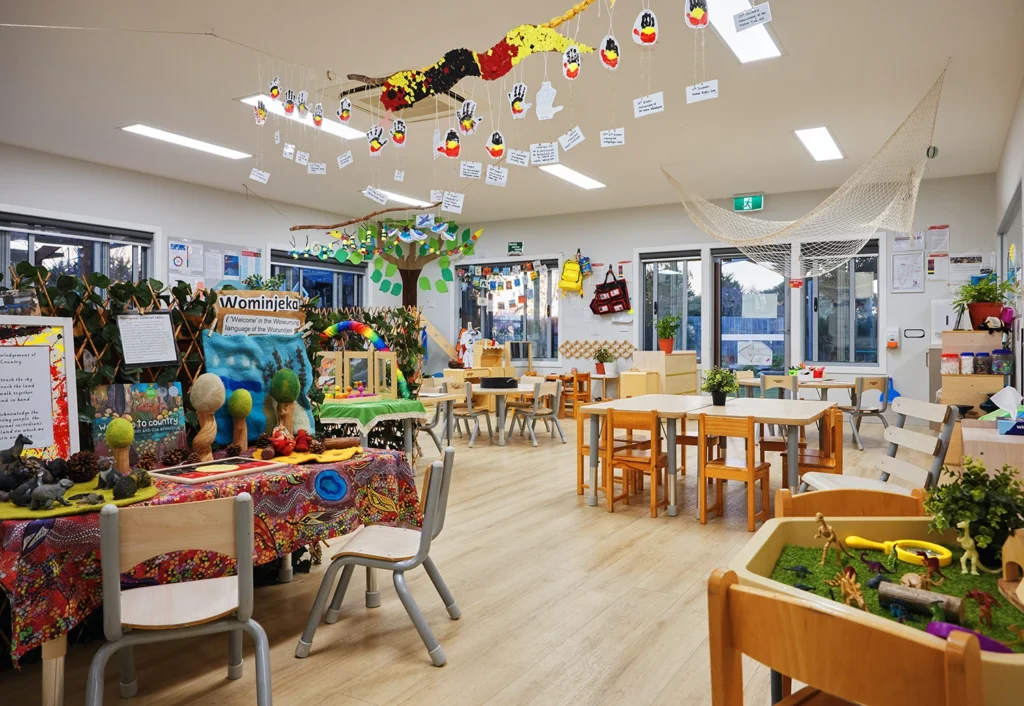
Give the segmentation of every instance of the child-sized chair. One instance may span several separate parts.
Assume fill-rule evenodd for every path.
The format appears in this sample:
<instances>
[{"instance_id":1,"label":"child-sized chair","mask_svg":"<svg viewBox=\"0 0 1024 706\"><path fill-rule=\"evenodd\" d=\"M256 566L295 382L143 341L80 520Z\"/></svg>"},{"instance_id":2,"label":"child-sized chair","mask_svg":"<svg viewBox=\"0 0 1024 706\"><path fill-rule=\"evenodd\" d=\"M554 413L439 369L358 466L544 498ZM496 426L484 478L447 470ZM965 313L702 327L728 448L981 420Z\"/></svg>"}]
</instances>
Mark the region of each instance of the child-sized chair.
<instances>
[{"instance_id":1,"label":"child-sized chair","mask_svg":"<svg viewBox=\"0 0 1024 706\"><path fill-rule=\"evenodd\" d=\"M826 412L823 419L821 449L802 448L798 452L798 471L801 478L805 472L815 472L835 474L843 474L843 453L844 423L843 412L837 407L833 407ZM787 468L788 452L783 450L782 456L782 469Z\"/></svg>"},{"instance_id":2,"label":"child-sized chair","mask_svg":"<svg viewBox=\"0 0 1024 706\"><path fill-rule=\"evenodd\" d=\"M889 427L888 422L884 415L888 408L888 376L874 376L870 377L857 377L855 383L855 403L848 406L840 406L841 411L850 414L851 432L859 450L864 451L859 432L862 419L868 416L878 418L885 428ZM877 390L880 395L878 404L870 407L865 405L864 394L868 390Z\"/></svg>"},{"instance_id":3,"label":"child-sized chair","mask_svg":"<svg viewBox=\"0 0 1024 706\"><path fill-rule=\"evenodd\" d=\"M643 475L650 475L650 517L657 517L658 506L667 506L667 453L662 451L660 422L656 411L644 412L616 411L610 408L607 412L607 425L609 437L614 439L617 431L621 430L634 435L640 433L649 437L649 444L646 448L635 446L619 447L615 444L606 444L604 452L605 489L608 512L614 512L614 502L624 497L614 495L615 469L622 469L621 482L627 505L629 495L635 488L643 489ZM658 485L665 486L666 491L662 500L657 499Z\"/></svg>"},{"instance_id":4,"label":"child-sized chair","mask_svg":"<svg viewBox=\"0 0 1024 706\"><path fill-rule=\"evenodd\" d=\"M466 402L465 406L461 405L456 406L453 414L456 426L462 421L466 427L466 432L470 434L469 447L473 448L474 443L480 431L480 418L485 419L489 437L489 442L493 442L493 431L489 412L485 406L474 407L473 398L472 383L468 382L465 384ZM471 419L474 423L474 428L470 432L469 423Z\"/></svg>"},{"instance_id":5,"label":"child-sized chair","mask_svg":"<svg viewBox=\"0 0 1024 706\"><path fill-rule=\"evenodd\" d=\"M585 429L589 426L587 417L582 414L577 414L577 494L582 496L589 486L585 481L585 469L589 464L592 439L586 440ZM598 482L598 490L603 491L605 485L603 481L605 453L609 437L609 431L607 420L603 418L600 421L600 435L598 441L598 456L600 475ZM624 437L615 437L613 442L617 451L628 447L639 448L650 448L650 439L633 439L630 432Z\"/></svg>"},{"instance_id":6,"label":"child-sized chair","mask_svg":"<svg viewBox=\"0 0 1024 706\"><path fill-rule=\"evenodd\" d=\"M539 382L534 384L534 394L531 402L532 406L527 408L517 407L513 409L513 416L510 424L509 433L514 430L517 420L521 423L521 436L524 430L528 431L533 445L538 445L534 429L538 420L553 424L550 435L554 437L556 429L564 445L566 440L557 418L557 411L562 391L560 382Z\"/></svg>"},{"instance_id":7,"label":"child-sized chair","mask_svg":"<svg viewBox=\"0 0 1024 706\"><path fill-rule=\"evenodd\" d=\"M108 504L100 512L101 557L104 631L107 642L100 647L90 664L86 690L86 706L102 705L105 664L114 653L119 652L121 669L120 689L122 698L131 698L137 691L134 663L134 646L225 632L229 633L228 679L242 677L242 632L254 638L257 699L258 706L272 706L270 648L264 629L253 618L253 501L247 492L234 497L160 506L118 508ZM121 591L120 575L150 558L185 550L208 550L236 559L237 575L224 577L142 587Z\"/></svg>"},{"instance_id":8,"label":"child-sized chair","mask_svg":"<svg viewBox=\"0 0 1024 706\"><path fill-rule=\"evenodd\" d=\"M724 480L746 482L748 531L753 532L757 521L769 519L769 463L755 463L755 449L756 443L754 417L717 417L700 413L698 431L699 438L698 459L700 466L700 480L698 486L699 518L701 524L706 524L708 511L714 510L718 516L724 515ZM709 460L708 438L716 436L726 438L742 438L746 441L745 459L741 461L726 454L721 458ZM709 508L707 496L708 479L715 479L715 505ZM761 512L756 512L755 482L761 482Z\"/></svg>"},{"instance_id":9,"label":"child-sized chair","mask_svg":"<svg viewBox=\"0 0 1024 706\"><path fill-rule=\"evenodd\" d=\"M761 398L767 397L768 391L778 389L780 396L785 397L788 392L788 399L798 399L798 377L794 375L766 375L762 374L760 378L761 386ZM787 450L787 440L774 425L759 424L760 452L760 463L766 462L765 453L769 451L780 452ZM798 445L802 450L807 446L804 430L801 426Z\"/></svg>"}]
</instances>

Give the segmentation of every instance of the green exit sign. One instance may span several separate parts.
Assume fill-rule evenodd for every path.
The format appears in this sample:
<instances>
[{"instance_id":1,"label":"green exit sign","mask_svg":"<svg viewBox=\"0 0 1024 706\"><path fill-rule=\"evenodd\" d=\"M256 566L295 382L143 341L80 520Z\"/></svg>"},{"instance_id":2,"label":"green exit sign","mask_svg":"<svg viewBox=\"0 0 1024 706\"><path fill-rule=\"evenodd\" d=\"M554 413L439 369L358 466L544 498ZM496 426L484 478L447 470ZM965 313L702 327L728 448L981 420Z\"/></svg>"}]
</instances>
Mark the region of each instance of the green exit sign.
<instances>
[{"instance_id":1,"label":"green exit sign","mask_svg":"<svg viewBox=\"0 0 1024 706\"><path fill-rule=\"evenodd\" d=\"M764 206L764 194L750 194L750 195L733 196L733 203L734 211L739 212L761 211Z\"/></svg>"}]
</instances>

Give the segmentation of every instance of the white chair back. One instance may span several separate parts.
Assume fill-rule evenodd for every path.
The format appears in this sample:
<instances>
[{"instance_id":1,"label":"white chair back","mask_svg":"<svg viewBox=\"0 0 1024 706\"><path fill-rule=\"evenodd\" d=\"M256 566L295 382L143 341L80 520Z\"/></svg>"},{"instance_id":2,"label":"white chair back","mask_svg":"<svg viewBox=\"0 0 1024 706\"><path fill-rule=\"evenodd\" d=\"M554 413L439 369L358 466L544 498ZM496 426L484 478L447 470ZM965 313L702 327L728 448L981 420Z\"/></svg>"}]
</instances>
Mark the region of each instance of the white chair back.
<instances>
[{"instance_id":1,"label":"white chair back","mask_svg":"<svg viewBox=\"0 0 1024 706\"><path fill-rule=\"evenodd\" d=\"M937 484L946 455L949 443L958 415L956 407L899 397L893 402L892 407L897 414L896 424L887 428L883 435L888 444L887 455L879 461L878 468L881 472L881 480L888 481L890 476L894 475L918 487L927 488ZM906 447L931 456L932 462L929 470L895 457L900 446ZM938 437L905 428L907 417L942 424Z\"/></svg>"}]
</instances>

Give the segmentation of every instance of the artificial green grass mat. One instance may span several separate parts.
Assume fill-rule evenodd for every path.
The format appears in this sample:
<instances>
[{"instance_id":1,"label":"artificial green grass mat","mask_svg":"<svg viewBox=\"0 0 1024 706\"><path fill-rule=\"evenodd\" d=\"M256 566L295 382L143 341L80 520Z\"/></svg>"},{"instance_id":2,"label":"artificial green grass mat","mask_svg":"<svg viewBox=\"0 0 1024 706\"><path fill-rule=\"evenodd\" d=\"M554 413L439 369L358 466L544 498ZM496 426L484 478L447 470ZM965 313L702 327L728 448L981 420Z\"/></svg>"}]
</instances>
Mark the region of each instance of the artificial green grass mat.
<instances>
[{"instance_id":1,"label":"artificial green grass mat","mask_svg":"<svg viewBox=\"0 0 1024 706\"><path fill-rule=\"evenodd\" d=\"M932 592L961 597L973 588L983 590L996 597L1000 605L992 609L992 628L979 624L977 602L965 599L965 626L1001 642L1016 652L1024 652L1024 643L1011 644L1017 637L1006 628L1011 625L1024 628L1024 614L1011 605L998 591L997 580L1002 574L984 574L977 576L961 574L960 559L962 552L959 547L948 547L953 553L952 564L941 569L946 578L941 586L933 587ZM822 547L804 547L786 544L770 576L774 580L790 586L800 583L813 586L815 591L806 591L828 599L830 587L837 602L841 602L841 590L828 586L823 581L833 579L842 568L836 563L834 549L830 549L826 564L820 565ZM888 609L879 605L877 590L866 586L867 581L874 576L859 558L862 552L868 560L886 563L887 558L882 551L863 550L850 550L853 556L845 557L855 569L868 610L874 614L893 620ZM897 584L903 574L912 572L926 574L926 567L898 561L893 574L885 575ZM931 618L912 614L905 624L924 630ZM804 576L784 569L801 565L811 571L811 576Z\"/></svg>"}]
</instances>

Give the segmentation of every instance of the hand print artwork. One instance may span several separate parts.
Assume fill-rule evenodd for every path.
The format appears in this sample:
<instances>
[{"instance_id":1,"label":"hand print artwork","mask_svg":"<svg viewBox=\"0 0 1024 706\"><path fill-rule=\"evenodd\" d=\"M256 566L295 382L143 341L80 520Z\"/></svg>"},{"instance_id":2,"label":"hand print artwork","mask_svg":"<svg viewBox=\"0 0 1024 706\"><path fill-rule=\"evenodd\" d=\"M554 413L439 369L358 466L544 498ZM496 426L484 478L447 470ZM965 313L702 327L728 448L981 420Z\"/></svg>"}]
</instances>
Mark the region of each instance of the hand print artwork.
<instances>
[{"instance_id":1,"label":"hand print artwork","mask_svg":"<svg viewBox=\"0 0 1024 706\"><path fill-rule=\"evenodd\" d=\"M632 33L633 41L637 44L643 46L653 46L657 40L657 22L656 17L652 11L648 10L643 10L638 16L634 24Z\"/></svg>"},{"instance_id":2,"label":"hand print artwork","mask_svg":"<svg viewBox=\"0 0 1024 706\"><path fill-rule=\"evenodd\" d=\"M458 133L455 129L449 129L446 134L444 141L437 147L437 151L447 157L453 159L458 157L460 153L460 139Z\"/></svg>"},{"instance_id":3,"label":"hand print artwork","mask_svg":"<svg viewBox=\"0 0 1024 706\"><path fill-rule=\"evenodd\" d=\"M344 97L340 102L339 107L336 114L342 123L348 123L351 117L351 111L352 105L350 100Z\"/></svg>"},{"instance_id":4,"label":"hand print artwork","mask_svg":"<svg viewBox=\"0 0 1024 706\"><path fill-rule=\"evenodd\" d=\"M688 26L695 29L702 29L707 26L709 19L708 13L707 0L686 0L686 5L685 16Z\"/></svg>"},{"instance_id":5,"label":"hand print artwork","mask_svg":"<svg viewBox=\"0 0 1024 706\"><path fill-rule=\"evenodd\" d=\"M500 131L494 131L485 147L489 155L496 160L501 158L504 154L505 149L503 136Z\"/></svg>"},{"instance_id":6,"label":"hand print artwork","mask_svg":"<svg viewBox=\"0 0 1024 706\"><path fill-rule=\"evenodd\" d=\"M287 89L284 94L284 112L289 115L294 114L295 110L295 92L291 89Z\"/></svg>"},{"instance_id":7,"label":"hand print artwork","mask_svg":"<svg viewBox=\"0 0 1024 706\"><path fill-rule=\"evenodd\" d=\"M259 100L254 108L254 115L255 121L258 126L261 126L265 124L267 119L267 109L265 103L261 100Z\"/></svg>"},{"instance_id":8,"label":"hand print artwork","mask_svg":"<svg viewBox=\"0 0 1024 706\"><path fill-rule=\"evenodd\" d=\"M388 142L387 138L383 138L383 129L380 125L371 127L367 132L366 135L371 156L377 156Z\"/></svg>"},{"instance_id":9,"label":"hand print artwork","mask_svg":"<svg viewBox=\"0 0 1024 706\"><path fill-rule=\"evenodd\" d=\"M396 147L404 147L406 139L406 125L404 120L400 119L397 119L393 121L391 129L391 137L392 141Z\"/></svg>"},{"instance_id":10,"label":"hand print artwork","mask_svg":"<svg viewBox=\"0 0 1024 706\"><path fill-rule=\"evenodd\" d=\"M515 83L512 88L512 91L507 94L513 119L521 119L525 117L526 113L532 105L532 103L524 103L527 90L527 85L524 83Z\"/></svg>"},{"instance_id":11,"label":"hand print artwork","mask_svg":"<svg viewBox=\"0 0 1024 706\"><path fill-rule=\"evenodd\" d=\"M299 118L304 120L309 113L308 96L308 92L303 90L299 92L297 100L297 109Z\"/></svg>"},{"instance_id":12,"label":"hand print artwork","mask_svg":"<svg viewBox=\"0 0 1024 706\"><path fill-rule=\"evenodd\" d=\"M323 107L322 103L317 103L313 110L313 117L312 117L314 126L318 128L322 126L324 114Z\"/></svg>"},{"instance_id":13,"label":"hand print artwork","mask_svg":"<svg viewBox=\"0 0 1024 706\"><path fill-rule=\"evenodd\" d=\"M581 65L581 59L579 51L577 47L573 45L567 48L563 55L563 76L569 80L574 80L579 76Z\"/></svg>"},{"instance_id":14,"label":"hand print artwork","mask_svg":"<svg viewBox=\"0 0 1024 706\"><path fill-rule=\"evenodd\" d=\"M618 67L619 61L619 47L614 36L608 34L601 42L599 54L602 65L607 69L614 70Z\"/></svg>"},{"instance_id":15,"label":"hand print artwork","mask_svg":"<svg viewBox=\"0 0 1024 706\"><path fill-rule=\"evenodd\" d=\"M270 81L269 91L270 97L275 100L279 99L281 94L280 85L280 76L276 76Z\"/></svg>"},{"instance_id":16,"label":"hand print artwork","mask_svg":"<svg viewBox=\"0 0 1024 706\"><path fill-rule=\"evenodd\" d=\"M477 104L472 100L465 100L456 115L458 119L461 132L466 135L474 134L477 127L484 118L475 116Z\"/></svg>"},{"instance_id":17,"label":"hand print artwork","mask_svg":"<svg viewBox=\"0 0 1024 706\"><path fill-rule=\"evenodd\" d=\"M556 106L553 105L557 92L550 82L544 81L536 96L537 104L536 113L538 120L548 120L563 109L562 105Z\"/></svg>"}]
</instances>

